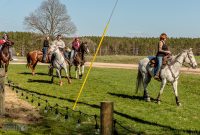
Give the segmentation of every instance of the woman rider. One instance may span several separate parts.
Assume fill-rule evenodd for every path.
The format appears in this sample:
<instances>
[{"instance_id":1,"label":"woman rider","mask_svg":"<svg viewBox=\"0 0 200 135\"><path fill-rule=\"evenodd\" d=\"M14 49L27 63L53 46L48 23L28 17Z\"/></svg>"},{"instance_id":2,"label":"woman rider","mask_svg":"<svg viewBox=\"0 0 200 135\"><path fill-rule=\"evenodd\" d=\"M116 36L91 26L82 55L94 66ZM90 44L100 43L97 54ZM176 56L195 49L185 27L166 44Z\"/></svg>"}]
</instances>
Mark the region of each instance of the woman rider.
<instances>
[{"instance_id":1,"label":"woman rider","mask_svg":"<svg viewBox=\"0 0 200 135\"><path fill-rule=\"evenodd\" d=\"M163 57L169 54L171 54L171 52L169 50L168 46L166 45L167 35L166 33L162 33L160 36L160 40L158 46L158 51L156 56L157 58L158 63L154 78L157 79L159 79L159 75L161 68L163 60Z\"/></svg>"}]
</instances>

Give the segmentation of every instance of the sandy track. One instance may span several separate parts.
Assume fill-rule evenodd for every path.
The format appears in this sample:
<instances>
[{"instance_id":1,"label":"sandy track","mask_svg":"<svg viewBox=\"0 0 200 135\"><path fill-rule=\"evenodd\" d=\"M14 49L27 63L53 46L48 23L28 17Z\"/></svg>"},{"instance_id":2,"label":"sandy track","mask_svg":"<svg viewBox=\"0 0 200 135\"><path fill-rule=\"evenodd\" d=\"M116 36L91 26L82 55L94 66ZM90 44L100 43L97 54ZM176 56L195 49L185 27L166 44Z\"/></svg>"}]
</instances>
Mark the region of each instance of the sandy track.
<instances>
[{"instance_id":1,"label":"sandy track","mask_svg":"<svg viewBox=\"0 0 200 135\"><path fill-rule=\"evenodd\" d=\"M1 118L0 119L0 128L3 128L3 125L7 118L12 119L14 123L27 124L31 124L40 122L41 118L42 118L39 113L39 110L27 102L23 100L18 98L17 94L8 87L6 85L5 90L5 111L6 109L5 117Z\"/></svg>"},{"instance_id":2,"label":"sandy track","mask_svg":"<svg viewBox=\"0 0 200 135\"><path fill-rule=\"evenodd\" d=\"M112 63L108 63L94 62L93 65L93 67L106 68L111 68L126 69L137 69L138 67L138 65L136 64L126 64ZM200 68L195 69L182 67L181 69L181 73L182 72L190 74L199 74L200 76ZM22 61L18 61L14 62L9 63L11 64L26 64L26 62ZM86 64L86 66L90 66L90 62L86 62L85 66ZM38 65L48 65L43 63L42 63L38 63Z\"/></svg>"}]
</instances>

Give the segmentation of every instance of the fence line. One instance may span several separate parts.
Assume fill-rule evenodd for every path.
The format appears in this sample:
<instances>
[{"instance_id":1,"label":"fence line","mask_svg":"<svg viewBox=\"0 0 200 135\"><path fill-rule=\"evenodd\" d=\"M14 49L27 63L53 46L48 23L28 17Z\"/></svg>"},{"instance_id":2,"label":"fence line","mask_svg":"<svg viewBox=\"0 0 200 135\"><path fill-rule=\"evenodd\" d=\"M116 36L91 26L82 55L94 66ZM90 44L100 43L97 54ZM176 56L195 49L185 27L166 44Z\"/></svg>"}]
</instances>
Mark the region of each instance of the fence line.
<instances>
[{"instance_id":1,"label":"fence line","mask_svg":"<svg viewBox=\"0 0 200 135\"><path fill-rule=\"evenodd\" d=\"M69 116L69 111L71 111L73 113L78 113L79 115L79 117L77 121L77 125L80 125L81 123L81 117L83 116L93 118L95 122L94 126L95 132L95 134L100 134L100 121L98 121L98 119L100 120L100 116L99 116L95 114L93 115L85 113L79 110L74 110L70 108L67 106L62 106L57 103L53 104L55 105L50 104L48 100L41 97L42 96L36 93L33 94L31 91L27 91L21 88L15 84L11 81L9 80L7 85L14 91L19 95L23 97L25 97L25 99L32 103L36 103L37 101L37 105L38 107L42 106L42 101L44 105L45 103L44 112L45 113L49 112L51 111L52 113L53 111L56 116L61 115L65 120L69 119L70 115ZM129 133L135 133L137 132L133 131L126 127L121 124L117 119L113 119L113 127L114 135L118 135L118 131L116 125L117 125ZM19 94L19 91L21 91L21 94ZM38 100L33 100L36 99Z\"/></svg>"}]
</instances>

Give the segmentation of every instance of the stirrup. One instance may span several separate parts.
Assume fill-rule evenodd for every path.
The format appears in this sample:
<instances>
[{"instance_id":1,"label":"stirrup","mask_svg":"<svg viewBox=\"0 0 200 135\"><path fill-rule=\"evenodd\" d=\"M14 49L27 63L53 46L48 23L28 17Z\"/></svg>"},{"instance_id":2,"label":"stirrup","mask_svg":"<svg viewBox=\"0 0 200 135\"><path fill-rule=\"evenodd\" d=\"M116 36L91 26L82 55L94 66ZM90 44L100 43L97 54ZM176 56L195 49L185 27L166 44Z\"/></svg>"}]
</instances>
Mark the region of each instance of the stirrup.
<instances>
[{"instance_id":1,"label":"stirrup","mask_svg":"<svg viewBox=\"0 0 200 135\"><path fill-rule=\"evenodd\" d=\"M51 65L48 66L49 70L50 69L54 67Z\"/></svg>"},{"instance_id":2,"label":"stirrup","mask_svg":"<svg viewBox=\"0 0 200 135\"><path fill-rule=\"evenodd\" d=\"M155 79L160 79L159 75L155 75L154 78Z\"/></svg>"}]
</instances>

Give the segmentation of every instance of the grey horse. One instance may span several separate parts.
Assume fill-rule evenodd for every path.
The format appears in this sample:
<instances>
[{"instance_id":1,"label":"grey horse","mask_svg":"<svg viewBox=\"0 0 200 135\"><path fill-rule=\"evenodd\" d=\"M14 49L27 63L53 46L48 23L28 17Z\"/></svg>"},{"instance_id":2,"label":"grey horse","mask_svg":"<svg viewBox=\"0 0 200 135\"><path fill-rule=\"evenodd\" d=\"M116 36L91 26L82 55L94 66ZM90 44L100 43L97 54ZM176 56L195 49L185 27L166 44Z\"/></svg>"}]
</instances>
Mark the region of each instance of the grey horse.
<instances>
[{"instance_id":1,"label":"grey horse","mask_svg":"<svg viewBox=\"0 0 200 135\"><path fill-rule=\"evenodd\" d=\"M180 70L184 62L185 63L189 64L192 68L197 68L197 63L193 54L192 49L191 47L189 50L183 50L182 52L175 56L173 56L171 62L168 64L163 68L162 69L160 73L161 82L161 86L160 91L157 97L157 103L161 104L160 103L160 97L162 94L167 81L171 83L173 87L173 89L175 96L177 106L180 106L181 104L179 101L178 96L178 92L177 88L179 76L180 74ZM149 65L149 58L145 58L139 61L138 69L138 72L136 84L136 94L138 90L142 85L144 89L144 94L143 96L146 101L150 101L150 97L148 93L147 87L151 79L154 75L154 68Z\"/></svg>"},{"instance_id":2,"label":"grey horse","mask_svg":"<svg viewBox=\"0 0 200 135\"><path fill-rule=\"evenodd\" d=\"M71 81L68 74L67 70L68 64L64 58L64 56L60 51L58 47L59 46L57 46L53 44L54 45L51 45L49 50L52 56L52 61L51 59L52 67L50 68L55 68L58 76L60 80L60 86L64 85L63 84L61 77L61 72L60 74L61 69L65 69L64 70L66 74L66 77L68 81L69 85L71 82ZM54 77L52 73L52 77L51 81L53 82L53 77Z\"/></svg>"}]
</instances>

